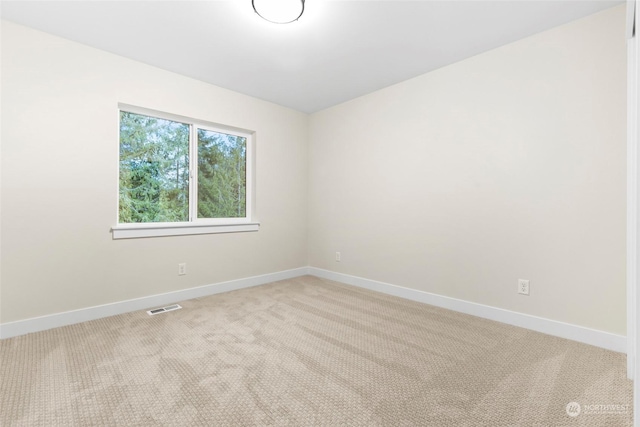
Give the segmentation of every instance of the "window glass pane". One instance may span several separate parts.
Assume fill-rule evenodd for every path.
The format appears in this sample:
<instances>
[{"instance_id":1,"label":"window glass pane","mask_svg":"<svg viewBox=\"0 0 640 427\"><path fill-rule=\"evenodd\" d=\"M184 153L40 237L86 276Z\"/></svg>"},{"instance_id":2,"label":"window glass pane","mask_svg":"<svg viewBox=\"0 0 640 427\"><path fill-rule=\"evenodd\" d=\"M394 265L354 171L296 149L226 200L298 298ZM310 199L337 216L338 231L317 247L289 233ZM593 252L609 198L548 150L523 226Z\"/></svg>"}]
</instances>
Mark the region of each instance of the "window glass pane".
<instances>
[{"instance_id":1,"label":"window glass pane","mask_svg":"<svg viewBox=\"0 0 640 427\"><path fill-rule=\"evenodd\" d=\"M234 135L201 129L198 130L198 218L237 218L246 216L246 138Z\"/></svg>"},{"instance_id":2,"label":"window glass pane","mask_svg":"<svg viewBox=\"0 0 640 427\"><path fill-rule=\"evenodd\" d=\"M168 222L180 222L189 220L189 153L189 125L173 121L121 111L120 120L119 223Z\"/></svg>"}]
</instances>

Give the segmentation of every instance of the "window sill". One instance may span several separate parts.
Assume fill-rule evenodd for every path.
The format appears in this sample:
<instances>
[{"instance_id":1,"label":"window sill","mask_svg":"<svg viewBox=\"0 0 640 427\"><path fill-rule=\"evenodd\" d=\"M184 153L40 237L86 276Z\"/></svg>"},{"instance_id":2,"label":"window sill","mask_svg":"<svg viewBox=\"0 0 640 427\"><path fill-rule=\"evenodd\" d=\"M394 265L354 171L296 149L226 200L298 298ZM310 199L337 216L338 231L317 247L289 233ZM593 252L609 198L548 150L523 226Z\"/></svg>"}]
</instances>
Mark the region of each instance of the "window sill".
<instances>
[{"instance_id":1,"label":"window sill","mask_svg":"<svg viewBox=\"0 0 640 427\"><path fill-rule=\"evenodd\" d=\"M206 234L229 233L258 231L260 223L256 222L248 223L216 224L181 223L133 224L119 224L111 229L113 239L124 239L189 235Z\"/></svg>"}]
</instances>

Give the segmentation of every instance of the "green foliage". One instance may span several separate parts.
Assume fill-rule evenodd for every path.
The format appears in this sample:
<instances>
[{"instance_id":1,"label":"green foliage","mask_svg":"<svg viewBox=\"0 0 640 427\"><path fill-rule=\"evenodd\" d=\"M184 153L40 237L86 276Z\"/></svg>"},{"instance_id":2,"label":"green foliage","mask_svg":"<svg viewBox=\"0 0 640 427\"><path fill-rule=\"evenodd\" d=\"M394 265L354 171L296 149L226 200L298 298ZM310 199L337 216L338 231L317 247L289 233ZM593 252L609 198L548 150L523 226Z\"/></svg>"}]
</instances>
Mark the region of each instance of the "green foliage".
<instances>
[{"instance_id":1,"label":"green foliage","mask_svg":"<svg viewBox=\"0 0 640 427\"><path fill-rule=\"evenodd\" d=\"M244 217L246 213L246 138L233 135L198 129L198 218L227 218Z\"/></svg>"},{"instance_id":2,"label":"green foliage","mask_svg":"<svg viewBox=\"0 0 640 427\"><path fill-rule=\"evenodd\" d=\"M120 184L119 223L168 222L188 221L189 148L189 125L181 123L122 111L120 125Z\"/></svg>"},{"instance_id":3,"label":"green foliage","mask_svg":"<svg viewBox=\"0 0 640 427\"><path fill-rule=\"evenodd\" d=\"M120 123L120 187L119 223L176 222L189 221L189 141L190 125L183 123L122 111ZM246 216L246 138L197 128L198 146L198 187L197 218L234 218Z\"/></svg>"}]
</instances>

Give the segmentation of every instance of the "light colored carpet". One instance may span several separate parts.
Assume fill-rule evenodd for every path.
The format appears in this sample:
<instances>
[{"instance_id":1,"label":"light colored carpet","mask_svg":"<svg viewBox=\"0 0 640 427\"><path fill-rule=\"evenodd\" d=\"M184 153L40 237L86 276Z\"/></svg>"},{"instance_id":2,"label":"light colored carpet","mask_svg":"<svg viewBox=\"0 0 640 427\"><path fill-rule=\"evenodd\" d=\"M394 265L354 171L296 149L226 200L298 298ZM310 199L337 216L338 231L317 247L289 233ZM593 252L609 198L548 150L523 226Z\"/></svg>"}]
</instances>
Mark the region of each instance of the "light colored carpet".
<instances>
[{"instance_id":1,"label":"light colored carpet","mask_svg":"<svg viewBox=\"0 0 640 427\"><path fill-rule=\"evenodd\" d=\"M0 425L5 426L252 426L257 425L324 426L632 426L632 384L625 377L625 355L313 277L307 276L271 284L182 302L184 309L153 316L137 312L0 341ZM580 403L581 413L574 417L567 416L567 403Z\"/></svg>"}]
</instances>

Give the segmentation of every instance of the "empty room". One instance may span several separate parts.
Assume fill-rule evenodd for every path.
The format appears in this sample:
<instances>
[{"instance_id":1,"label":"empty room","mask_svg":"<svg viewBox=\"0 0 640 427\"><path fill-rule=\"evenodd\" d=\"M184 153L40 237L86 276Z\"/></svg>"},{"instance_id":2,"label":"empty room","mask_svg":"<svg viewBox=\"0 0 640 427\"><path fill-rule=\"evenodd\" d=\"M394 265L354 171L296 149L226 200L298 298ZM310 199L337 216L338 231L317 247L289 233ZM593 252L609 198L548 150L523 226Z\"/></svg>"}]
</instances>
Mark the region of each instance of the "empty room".
<instances>
[{"instance_id":1,"label":"empty room","mask_svg":"<svg viewBox=\"0 0 640 427\"><path fill-rule=\"evenodd\" d=\"M1 31L0 72L0 426L640 426L634 415L637 328L638 192L638 54L635 1L366 1L350 0L52 1L0 1Z\"/></svg>"}]
</instances>

